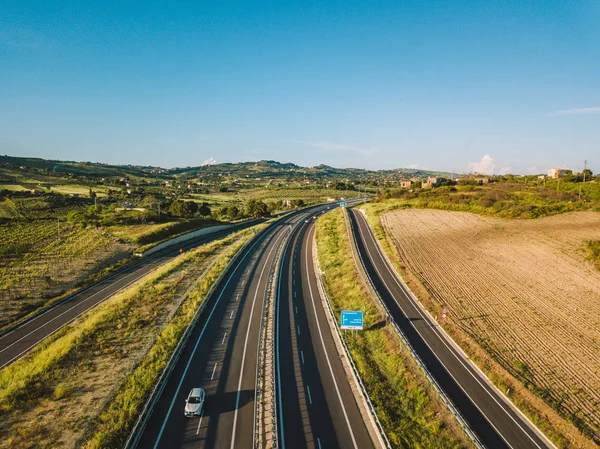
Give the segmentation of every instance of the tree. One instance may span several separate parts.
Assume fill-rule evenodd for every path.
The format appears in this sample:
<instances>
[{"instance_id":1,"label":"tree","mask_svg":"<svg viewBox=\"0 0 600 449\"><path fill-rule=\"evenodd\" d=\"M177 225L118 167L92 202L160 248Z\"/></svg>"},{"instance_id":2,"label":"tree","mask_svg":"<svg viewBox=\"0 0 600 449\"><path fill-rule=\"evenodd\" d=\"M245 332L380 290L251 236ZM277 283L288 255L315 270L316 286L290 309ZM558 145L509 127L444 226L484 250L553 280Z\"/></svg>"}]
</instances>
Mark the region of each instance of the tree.
<instances>
[{"instance_id":1,"label":"tree","mask_svg":"<svg viewBox=\"0 0 600 449\"><path fill-rule=\"evenodd\" d=\"M237 218L240 212L238 208L235 206L230 206L228 209L228 216L232 219L233 219Z\"/></svg>"},{"instance_id":2,"label":"tree","mask_svg":"<svg viewBox=\"0 0 600 449\"><path fill-rule=\"evenodd\" d=\"M203 202L198 209L198 213L202 216L208 216L211 214L211 210L206 202Z\"/></svg>"},{"instance_id":3,"label":"tree","mask_svg":"<svg viewBox=\"0 0 600 449\"><path fill-rule=\"evenodd\" d=\"M188 218L193 217L198 211L198 204L193 201L178 200L173 201L171 205L170 210L171 214L181 217Z\"/></svg>"},{"instance_id":4,"label":"tree","mask_svg":"<svg viewBox=\"0 0 600 449\"><path fill-rule=\"evenodd\" d=\"M247 215L251 216L256 218L265 216L269 213L267 205L262 201L254 199L251 199L246 202L246 211Z\"/></svg>"}]
</instances>

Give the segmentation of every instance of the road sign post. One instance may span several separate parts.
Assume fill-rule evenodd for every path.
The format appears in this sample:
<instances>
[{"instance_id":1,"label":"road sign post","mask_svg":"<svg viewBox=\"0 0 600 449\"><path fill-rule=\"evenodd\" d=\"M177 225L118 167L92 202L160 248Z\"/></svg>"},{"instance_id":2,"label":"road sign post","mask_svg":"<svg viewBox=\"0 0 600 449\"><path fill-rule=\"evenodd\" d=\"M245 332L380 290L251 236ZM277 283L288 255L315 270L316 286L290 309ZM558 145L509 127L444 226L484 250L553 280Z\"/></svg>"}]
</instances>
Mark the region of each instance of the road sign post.
<instances>
[{"instance_id":1,"label":"road sign post","mask_svg":"<svg viewBox=\"0 0 600 449\"><path fill-rule=\"evenodd\" d=\"M343 310L340 317L341 323L341 329L363 330L363 311L353 311Z\"/></svg>"}]
</instances>

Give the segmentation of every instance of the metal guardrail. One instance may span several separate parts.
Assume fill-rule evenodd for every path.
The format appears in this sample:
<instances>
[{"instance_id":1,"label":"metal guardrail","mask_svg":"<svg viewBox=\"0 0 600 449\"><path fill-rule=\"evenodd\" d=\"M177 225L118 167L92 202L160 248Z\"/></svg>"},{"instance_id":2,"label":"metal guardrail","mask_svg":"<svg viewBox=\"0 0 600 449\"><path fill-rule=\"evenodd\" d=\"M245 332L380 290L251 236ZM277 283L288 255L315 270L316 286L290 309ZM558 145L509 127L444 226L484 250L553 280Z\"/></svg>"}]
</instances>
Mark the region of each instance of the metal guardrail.
<instances>
[{"instance_id":1,"label":"metal guardrail","mask_svg":"<svg viewBox=\"0 0 600 449\"><path fill-rule=\"evenodd\" d=\"M237 263L241 256L250 245L255 243L265 232L269 227L261 230L252 237L238 250L234 256L224 268L207 293L204 300L185 330L180 339L167 364L163 370L142 411L124 446L124 449L132 449L136 448L138 443L151 415L154 407L158 401L176 364L180 357L190 337L193 330L215 291L231 268L231 267Z\"/></svg>"},{"instance_id":2,"label":"metal guardrail","mask_svg":"<svg viewBox=\"0 0 600 449\"><path fill-rule=\"evenodd\" d=\"M352 357L349 349L341 333L338 321L336 320L335 313L331 305L331 302L325 288L322 277L322 273L315 250L315 255L314 259L316 268L318 272L317 282L321 297L325 299L324 303L327 305L326 309L335 329L338 339L341 343L343 349L352 371L356 383L359 387L363 398L368 408L377 432L378 432L381 446L389 449L391 446L390 442L376 412L376 407L372 402Z\"/></svg>"},{"instance_id":3,"label":"metal guardrail","mask_svg":"<svg viewBox=\"0 0 600 449\"><path fill-rule=\"evenodd\" d=\"M361 266L361 272L363 276L367 281L376 297L380 305L385 312L387 321L393 326L403 343L409 350L412 356L424 373L442 400L459 423L465 433L472 441L475 446L481 449L485 449L484 445L476 434L471 428L461 413L447 395L429 371L420 357L415 351L407 337L394 320L388 308L379 294L366 270L363 260L358 249L358 243L356 239L356 235L349 219L346 214L346 219L348 222L348 229L352 231L353 249L356 253Z\"/></svg>"}]
</instances>

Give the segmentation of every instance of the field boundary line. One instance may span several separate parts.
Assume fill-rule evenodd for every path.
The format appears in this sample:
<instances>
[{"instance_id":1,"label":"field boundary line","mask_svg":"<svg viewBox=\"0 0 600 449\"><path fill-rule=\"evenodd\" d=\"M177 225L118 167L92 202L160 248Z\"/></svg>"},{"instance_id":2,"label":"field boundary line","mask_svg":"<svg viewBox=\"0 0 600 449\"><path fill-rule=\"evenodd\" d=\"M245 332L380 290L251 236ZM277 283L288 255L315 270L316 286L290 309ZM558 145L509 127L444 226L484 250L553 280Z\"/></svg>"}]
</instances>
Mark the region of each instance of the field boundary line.
<instances>
[{"instance_id":1,"label":"field boundary line","mask_svg":"<svg viewBox=\"0 0 600 449\"><path fill-rule=\"evenodd\" d=\"M380 296L367 273L362 259L358 250L358 243L356 239L356 234L350 225L352 232L352 238L353 246L361 266L361 274L366 280L381 306L386 312L386 321L390 323L405 346L409 351L419 367L423 372L428 380L448 409L453 415L467 436L470 438L474 445L480 449L486 449L475 432L471 428L460 412L436 381L412 346L403 332L392 317L390 312ZM346 215L349 225L350 221L348 215Z\"/></svg>"},{"instance_id":2,"label":"field boundary line","mask_svg":"<svg viewBox=\"0 0 600 449\"><path fill-rule=\"evenodd\" d=\"M476 371L481 379L487 385L495 392L496 392L505 404L518 415L526 421L529 428L549 446L554 449L559 449L505 394L495 385L481 369L455 341L446 331L443 327L438 324L435 328L443 338L453 349L461 354L464 361ZM365 221L369 230L372 234L381 254L383 255L387 264L393 272L396 281L400 283L403 289L412 299L414 304L419 308L421 312L426 314L434 324L437 322L428 310L424 306L404 281L398 272L396 268L376 237L366 219L366 212L363 208L358 211L365 217ZM395 241L392 235L389 236ZM383 229L388 234L387 230Z\"/></svg>"}]
</instances>

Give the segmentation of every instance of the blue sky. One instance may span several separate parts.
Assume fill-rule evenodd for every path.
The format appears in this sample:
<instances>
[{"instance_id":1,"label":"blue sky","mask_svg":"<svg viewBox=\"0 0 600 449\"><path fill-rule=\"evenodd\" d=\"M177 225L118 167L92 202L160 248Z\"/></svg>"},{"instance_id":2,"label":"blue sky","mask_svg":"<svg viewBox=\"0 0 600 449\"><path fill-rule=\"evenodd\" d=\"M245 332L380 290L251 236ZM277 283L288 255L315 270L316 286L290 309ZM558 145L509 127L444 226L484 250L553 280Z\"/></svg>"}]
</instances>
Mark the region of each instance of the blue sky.
<instances>
[{"instance_id":1,"label":"blue sky","mask_svg":"<svg viewBox=\"0 0 600 449\"><path fill-rule=\"evenodd\" d=\"M219 2L14 1L0 0L0 153L62 159L166 166L195 166L209 160L225 162L271 159L311 166L320 164L371 169L409 167L440 170L537 173L555 165L580 170L586 158L594 171L600 171L600 0L525 2L411 1Z\"/></svg>"}]
</instances>

